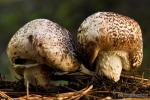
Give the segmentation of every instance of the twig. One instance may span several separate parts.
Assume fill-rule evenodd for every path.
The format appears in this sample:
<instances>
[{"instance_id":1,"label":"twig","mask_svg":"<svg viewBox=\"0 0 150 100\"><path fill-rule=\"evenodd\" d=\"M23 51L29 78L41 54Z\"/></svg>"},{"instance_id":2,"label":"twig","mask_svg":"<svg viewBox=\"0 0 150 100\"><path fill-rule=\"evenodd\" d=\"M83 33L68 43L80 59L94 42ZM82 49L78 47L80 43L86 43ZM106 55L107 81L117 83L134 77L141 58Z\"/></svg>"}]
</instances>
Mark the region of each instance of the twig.
<instances>
[{"instance_id":1,"label":"twig","mask_svg":"<svg viewBox=\"0 0 150 100\"><path fill-rule=\"evenodd\" d=\"M79 100L77 99L82 97L82 96L87 94L93 87L93 85L90 86L90 87L82 89L82 90L74 92L70 92L66 93L57 94L55 98L53 99L61 100L65 99L66 100Z\"/></svg>"},{"instance_id":2,"label":"twig","mask_svg":"<svg viewBox=\"0 0 150 100\"><path fill-rule=\"evenodd\" d=\"M0 91L0 99L13 100L13 99L4 93L5 92Z\"/></svg>"},{"instance_id":3,"label":"twig","mask_svg":"<svg viewBox=\"0 0 150 100\"><path fill-rule=\"evenodd\" d=\"M78 91L76 90L66 86L62 86L65 88L74 92Z\"/></svg>"},{"instance_id":4,"label":"twig","mask_svg":"<svg viewBox=\"0 0 150 100\"><path fill-rule=\"evenodd\" d=\"M91 86L86 89L85 89L78 91L76 95L71 97L72 98L67 99L70 100L78 100L83 96L87 94L93 87L93 85L91 85Z\"/></svg>"},{"instance_id":5,"label":"twig","mask_svg":"<svg viewBox=\"0 0 150 100\"><path fill-rule=\"evenodd\" d=\"M138 80L149 81L149 79L145 79L144 77L144 79L139 77L126 75L121 75L121 77L126 78L134 79Z\"/></svg>"},{"instance_id":6,"label":"twig","mask_svg":"<svg viewBox=\"0 0 150 100\"><path fill-rule=\"evenodd\" d=\"M26 80L26 96L28 100L29 97L29 80Z\"/></svg>"}]
</instances>

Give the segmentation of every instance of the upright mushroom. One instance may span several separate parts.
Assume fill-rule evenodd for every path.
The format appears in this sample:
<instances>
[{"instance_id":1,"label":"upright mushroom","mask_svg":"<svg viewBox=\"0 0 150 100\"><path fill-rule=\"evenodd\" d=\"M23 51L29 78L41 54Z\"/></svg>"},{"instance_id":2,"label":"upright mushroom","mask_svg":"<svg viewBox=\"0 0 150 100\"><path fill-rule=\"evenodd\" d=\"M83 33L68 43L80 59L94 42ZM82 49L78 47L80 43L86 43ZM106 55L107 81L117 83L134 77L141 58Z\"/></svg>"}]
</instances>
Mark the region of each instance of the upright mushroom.
<instances>
[{"instance_id":1,"label":"upright mushroom","mask_svg":"<svg viewBox=\"0 0 150 100\"><path fill-rule=\"evenodd\" d=\"M78 30L77 37L77 46L79 54L79 56L81 56L83 63L90 69L95 69L96 66L96 73L99 75L103 75L112 80L116 82L120 79L120 75L122 70L123 69L127 71L138 67L141 65L143 57L143 48L142 33L139 24L134 20L130 18L116 13L110 12L98 12L86 18L80 26Z\"/></svg>"}]
</instances>

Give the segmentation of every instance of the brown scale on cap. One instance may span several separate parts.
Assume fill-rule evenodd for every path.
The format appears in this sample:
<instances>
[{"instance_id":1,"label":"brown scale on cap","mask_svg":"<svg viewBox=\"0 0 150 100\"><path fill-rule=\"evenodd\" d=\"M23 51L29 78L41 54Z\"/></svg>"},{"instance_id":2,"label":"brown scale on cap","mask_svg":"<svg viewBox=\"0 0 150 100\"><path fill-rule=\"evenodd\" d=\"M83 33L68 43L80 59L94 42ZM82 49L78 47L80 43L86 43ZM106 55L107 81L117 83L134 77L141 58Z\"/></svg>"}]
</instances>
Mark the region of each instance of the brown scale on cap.
<instances>
[{"instance_id":1,"label":"brown scale on cap","mask_svg":"<svg viewBox=\"0 0 150 100\"><path fill-rule=\"evenodd\" d=\"M77 45L78 51L82 58L83 62L86 66L92 66L88 68L91 70L95 62L97 68L99 63L103 62L104 64L100 64L98 69L101 73L102 66L103 68L105 65L113 67L114 64L108 65L105 62L110 63L111 60L104 61L103 58L106 60L105 57L108 58L113 55L112 59L115 55L119 56L122 63L127 62L126 66L119 64L114 65L115 66L119 66L121 71L122 69L121 67L126 70L133 69L138 67L141 65L143 57L143 46L142 35L140 27L138 23L134 20L128 17L118 14L111 12L98 12L86 18L81 25L78 30L77 37ZM119 60L117 57L118 61L119 62Z\"/></svg>"}]
</instances>

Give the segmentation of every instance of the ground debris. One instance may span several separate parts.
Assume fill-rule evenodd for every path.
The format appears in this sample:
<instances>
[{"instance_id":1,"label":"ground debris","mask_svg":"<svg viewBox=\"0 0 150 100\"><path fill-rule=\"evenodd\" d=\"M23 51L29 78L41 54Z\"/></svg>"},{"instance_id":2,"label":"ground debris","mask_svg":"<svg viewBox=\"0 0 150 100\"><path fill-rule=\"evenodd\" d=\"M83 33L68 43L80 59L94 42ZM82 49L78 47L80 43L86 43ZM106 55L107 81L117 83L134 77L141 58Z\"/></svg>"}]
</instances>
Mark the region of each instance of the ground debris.
<instances>
[{"instance_id":1,"label":"ground debris","mask_svg":"<svg viewBox=\"0 0 150 100\"><path fill-rule=\"evenodd\" d=\"M35 87L30 85L30 94L28 98L28 100L75 100L96 100L101 99L105 100L112 99L120 99L127 98L130 100L129 98L145 98L145 99L150 97L150 80L148 79L146 79L141 76L122 75L120 81L115 83L109 80L104 77L98 77L86 76L88 75L73 73L75 74L70 74L56 75L53 78L54 81L59 80L67 81L68 82L67 84L53 87L49 90L45 90L42 88L38 86ZM0 96L1 100L25 100L27 99L25 89L23 80L21 80L17 82L1 81L0 82Z\"/></svg>"}]
</instances>

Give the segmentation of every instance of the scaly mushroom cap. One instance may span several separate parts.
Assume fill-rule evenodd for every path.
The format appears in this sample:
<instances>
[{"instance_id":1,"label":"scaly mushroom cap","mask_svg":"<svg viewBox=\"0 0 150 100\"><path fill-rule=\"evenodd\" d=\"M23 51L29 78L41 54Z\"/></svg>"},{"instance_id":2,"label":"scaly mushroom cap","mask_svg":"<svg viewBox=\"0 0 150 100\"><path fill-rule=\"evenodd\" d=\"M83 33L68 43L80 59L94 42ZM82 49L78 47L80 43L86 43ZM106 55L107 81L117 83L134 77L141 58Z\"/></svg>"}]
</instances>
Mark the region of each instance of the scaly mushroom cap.
<instances>
[{"instance_id":1,"label":"scaly mushroom cap","mask_svg":"<svg viewBox=\"0 0 150 100\"><path fill-rule=\"evenodd\" d=\"M120 61L123 63L125 62L129 62L129 66L124 66L123 64L119 64L119 60L118 63L120 67L121 65L120 71L123 67L123 69L127 70L139 67L141 65L143 57L143 46L142 35L140 27L136 21L128 17L118 14L111 12L98 12L94 14L85 19L78 29L77 38L77 46L79 54L81 57L83 62L86 66L90 66L89 69L93 69L95 63L96 61L96 66L98 67L97 63L101 63L102 58L103 59L105 59L104 55L106 56L107 53L112 51L112 55L108 54L110 57L115 54L115 55L120 57ZM110 62L107 59L103 64L99 64L104 67L105 65L104 63ZM114 51L119 51L119 53L114 53ZM105 73L109 73L109 71L105 70ZM97 59L98 57L99 59L101 55L101 60ZM116 67L117 67L115 63L113 67ZM96 69L101 70L101 67ZM116 68L114 68L114 73L115 71ZM104 71L97 71L100 72L104 72ZM121 55L123 56L118 56ZM124 60L121 59L123 58ZM114 77L116 76L111 76Z\"/></svg>"},{"instance_id":2,"label":"scaly mushroom cap","mask_svg":"<svg viewBox=\"0 0 150 100\"><path fill-rule=\"evenodd\" d=\"M70 72L74 71L78 69L79 65L78 60L77 62L75 51L73 46L71 34L64 28L59 25L58 24L46 19L36 19L26 24L21 28L17 31L11 39L8 45L7 52L9 58L17 73L24 75L25 74L24 69L25 68L29 68L33 71L27 71L29 72L28 75L32 75L30 72L34 71L35 68L31 68L31 67L35 67L38 69L39 67L39 70L44 71L42 70L41 70L41 66L43 67L47 66L54 69L62 71ZM51 73L51 70L46 70L50 73Z\"/></svg>"}]
</instances>

